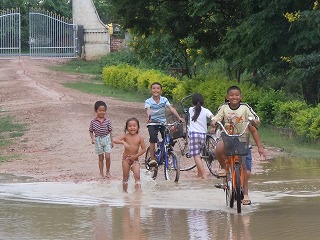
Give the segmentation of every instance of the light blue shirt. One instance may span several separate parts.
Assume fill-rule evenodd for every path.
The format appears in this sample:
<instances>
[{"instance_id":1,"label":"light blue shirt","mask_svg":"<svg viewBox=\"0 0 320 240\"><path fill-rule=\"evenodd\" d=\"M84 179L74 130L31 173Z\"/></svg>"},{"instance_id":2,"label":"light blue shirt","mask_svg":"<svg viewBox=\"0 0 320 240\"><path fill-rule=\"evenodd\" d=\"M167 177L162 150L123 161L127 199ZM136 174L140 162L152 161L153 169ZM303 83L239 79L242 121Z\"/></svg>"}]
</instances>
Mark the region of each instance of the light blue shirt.
<instances>
[{"instance_id":1,"label":"light blue shirt","mask_svg":"<svg viewBox=\"0 0 320 240\"><path fill-rule=\"evenodd\" d=\"M159 103L156 103L152 96L145 101L145 109L150 108L151 122L155 122L166 123L165 110L166 107L170 105L170 103L166 97L164 97L160 96L160 100Z\"/></svg>"}]
</instances>

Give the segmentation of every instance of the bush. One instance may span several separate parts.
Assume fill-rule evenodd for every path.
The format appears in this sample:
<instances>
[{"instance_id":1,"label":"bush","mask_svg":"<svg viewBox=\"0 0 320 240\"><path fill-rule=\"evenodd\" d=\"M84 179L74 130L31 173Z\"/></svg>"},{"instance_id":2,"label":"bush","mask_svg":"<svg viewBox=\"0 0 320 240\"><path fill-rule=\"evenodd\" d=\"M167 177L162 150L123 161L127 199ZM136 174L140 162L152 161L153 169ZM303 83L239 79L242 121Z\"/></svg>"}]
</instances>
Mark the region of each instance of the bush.
<instances>
[{"instance_id":1,"label":"bush","mask_svg":"<svg viewBox=\"0 0 320 240\"><path fill-rule=\"evenodd\" d=\"M319 139L320 135L320 104L315 108L310 108L304 109L294 114L293 119L293 127L294 129L299 135L308 137L314 139Z\"/></svg>"},{"instance_id":2,"label":"bush","mask_svg":"<svg viewBox=\"0 0 320 240\"><path fill-rule=\"evenodd\" d=\"M283 92L281 91L269 90L271 91L266 92L261 96L259 101L257 104L256 109L259 115L265 124L271 124L274 119L275 119L276 113L276 107L279 102L284 102L285 100L285 96Z\"/></svg>"},{"instance_id":3,"label":"bush","mask_svg":"<svg viewBox=\"0 0 320 240\"><path fill-rule=\"evenodd\" d=\"M292 128L293 127L293 123L292 121L295 114L299 111L307 108L308 106L305 102L301 101L290 101L286 102L277 102L275 105L275 112L276 110L275 116L272 122L272 124L273 124L280 127Z\"/></svg>"},{"instance_id":4,"label":"bush","mask_svg":"<svg viewBox=\"0 0 320 240\"><path fill-rule=\"evenodd\" d=\"M174 97L172 92L174 88L178 85L179 81L178 79L165 75L157 70L145 70L134 67L126 64L126 65L111 66L107 66L103 68L102 75L103 81L105 85L114 86L112 87L128 90L137 90L142 93L148 92L153 82L158 82L162 84L163 88L163 95L169 98Z\"/></svg>"}]
</instances>

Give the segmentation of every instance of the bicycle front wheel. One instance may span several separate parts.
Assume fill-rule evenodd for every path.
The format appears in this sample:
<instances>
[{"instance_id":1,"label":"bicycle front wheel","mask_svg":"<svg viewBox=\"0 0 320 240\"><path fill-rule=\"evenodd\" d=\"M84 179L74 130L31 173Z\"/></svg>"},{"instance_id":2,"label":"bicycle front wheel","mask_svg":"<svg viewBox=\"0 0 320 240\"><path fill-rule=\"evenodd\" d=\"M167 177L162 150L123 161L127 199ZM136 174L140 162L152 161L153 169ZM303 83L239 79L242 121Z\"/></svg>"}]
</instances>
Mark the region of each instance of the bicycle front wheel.
<instances>
[{"instance_id":1,"label":"bicycle front wheel","mask_svg":"<svg viewBox=\"0 0 320 240\"><path fill-rule=\"evenodd\" d=\"M180 171L180 163L176 155L172 152L168 152L168 160L164 165L164 171L165 179L168 180L175 182L177 182L179 181Z\"/></svg>"},{"instance_id":2,"label":"bicycle front wheel","mask_svg":"<svg viewBox=\"0 0 320 240\"><path fill-rule=\"evenodd\" d=\"M213 137L211 135L207 135L206 140L206 156L207 154L206 163L208 168L211 174L215 176L216 177L218 177L218 174L221 168L220 164L215 155L215 149L217 144L217 140Z\"/></svg>"},{"instance_id":3,"label":"bicycle front wheel","mask_svg":"<svg viewBox=\"0 0 320 240\"><path fill-rule=\"evenodd\" d=\"M228 170L226 177L226 183L227 185L225 190L226 196L226 205L230 207L231 208L233 208L234 204L235 196L233 189L232 178L231 172L229 171Z\"/></svg>"},{"instance_id":4,"label":"bicycle front wheel","mask_svg":"<svg viewBox=\"0 0 320 240\"><path fill-rule=\"evenodd\" d=\"M196 167L196 165L193 158L189 156L189 140L187 136L184 138L179 138L174 140L174 145L173 149L180 161L180 171L187 171L191 170Z\"/></svg>"},{"instance_id":5,"label":"bicycle front wheel","mask_svg":"<svg viewBox=\"0 0 320 240\"><path fill-rule=\"evenodd\" d=\"M149 164L151 158L150 157L150 147L148 147L146 151L145 158L145 168L152 173L151 174L152 179L154 179L155 180L157 176L158 170L158 165L157 165L153 167L152 168Z\"/></svg>"},{"instance_id":6,"label":"bicycle front wheel","mask_svg":"<svg viewBox=\"0 0 320 240\"><path fill-rule=\"evenodd\" d=\"M240 213L241 213L241 199L242 201L241 193L240 176L240 167L239 163L236 163L235 166L235 176L236 184L235 188L236 194L237 208L237 212Z\"/></svg>"}]
</instances>

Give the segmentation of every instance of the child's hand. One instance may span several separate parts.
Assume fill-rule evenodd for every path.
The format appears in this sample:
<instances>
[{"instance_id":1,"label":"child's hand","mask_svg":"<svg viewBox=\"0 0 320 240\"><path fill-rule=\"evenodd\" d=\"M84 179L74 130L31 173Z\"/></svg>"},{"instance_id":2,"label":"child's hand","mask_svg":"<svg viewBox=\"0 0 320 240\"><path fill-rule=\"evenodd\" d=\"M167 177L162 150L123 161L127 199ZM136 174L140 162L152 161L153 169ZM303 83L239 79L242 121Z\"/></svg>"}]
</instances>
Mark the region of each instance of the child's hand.
<instances>
[{"instance_id":1,"label":"child's hand","mask_svg":"<svg viewBox=\"0 0 320 240\"><path fill-rule=\"evenodd\" d=\"M92 144L95 144L95 139L92 139Z\"/></svg>"},{"instance_id":2,"label":"child's hand","mask_svg":"<svg viewBox=\"0 0 320 240\"><path fill-rule=\"evenodd\" d=\"M258 147L258 151L261 157L262 155L264 158L264 160L267 160L267 157L263 147Z\"/></svg>"},{"instance_id":3,"label":"child's hand","mask_svg":"<svg viewBox=\"0 0 320 240\"><path fill-rule=\"evenodd\" d=\"M185 122L185 119L181 117L179 117L179 121L181 122Z\"/></svg>"}]
</instances>

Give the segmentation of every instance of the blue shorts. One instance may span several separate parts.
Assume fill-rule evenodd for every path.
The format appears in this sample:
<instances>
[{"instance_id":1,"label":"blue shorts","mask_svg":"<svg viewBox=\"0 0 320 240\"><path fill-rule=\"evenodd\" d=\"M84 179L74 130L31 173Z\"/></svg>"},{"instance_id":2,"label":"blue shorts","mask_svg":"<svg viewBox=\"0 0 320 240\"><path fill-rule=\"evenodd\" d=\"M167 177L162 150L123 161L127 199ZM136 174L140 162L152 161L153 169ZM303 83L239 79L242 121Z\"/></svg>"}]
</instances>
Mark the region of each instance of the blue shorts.
<instances>
[{"instance_id":1,"label":"blue shorts","mask_svg":"<svg viewBox=\"0 0 320 240\"><path fill-rule=\"evenodd\" d=\"M251 173L252 165L252 153L251 148L248 148L248 155L246 157L246 165L247 171L250 171Z\"/></svg>"},{"instance_id":2,"label":"blue shorts","mask_svg":"<svg viewBox=\"0 0 320 240\"><path fill-rule=\"evenodd\" d=\"M110 153L111 151L111 144L110 135L108 134L109 135L102 137L98 137L100 136L95 137L95 152L99 155L103 154L104 153Z\"/></svg>"},{"instance_id":3,"label":"blue shorts","mask_svg":"<svg viewBox=\"0 0 320 240\"><path fill-rule=\"evenodd\" d=\"M204 146L206 139L206 133L190 132L188 133L190 142L189 145L189 156L192 157L199 155L200 155L202 147Z\"/></svg>"}]
</instances>

